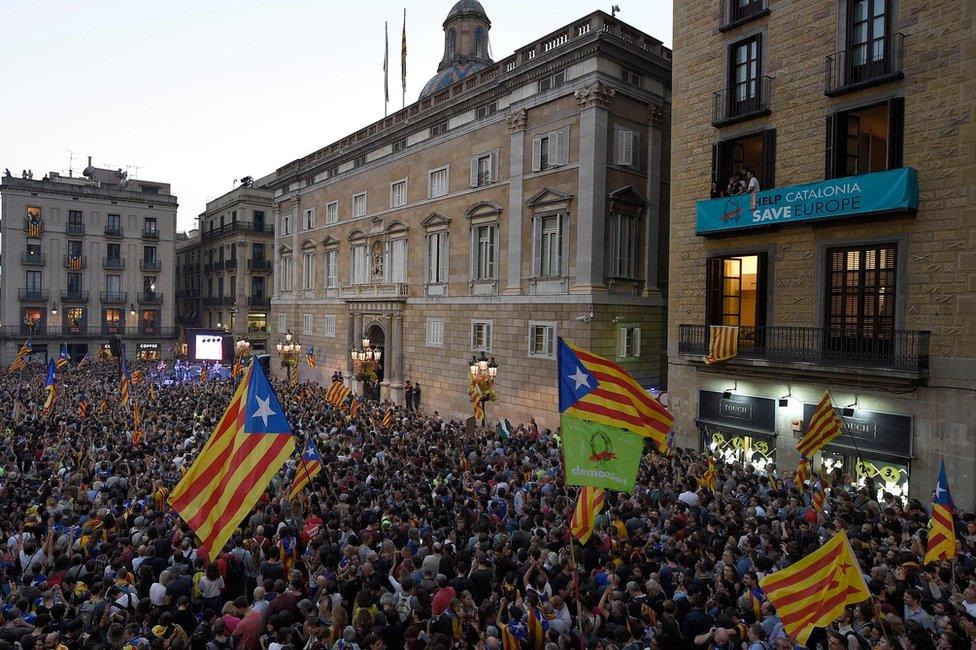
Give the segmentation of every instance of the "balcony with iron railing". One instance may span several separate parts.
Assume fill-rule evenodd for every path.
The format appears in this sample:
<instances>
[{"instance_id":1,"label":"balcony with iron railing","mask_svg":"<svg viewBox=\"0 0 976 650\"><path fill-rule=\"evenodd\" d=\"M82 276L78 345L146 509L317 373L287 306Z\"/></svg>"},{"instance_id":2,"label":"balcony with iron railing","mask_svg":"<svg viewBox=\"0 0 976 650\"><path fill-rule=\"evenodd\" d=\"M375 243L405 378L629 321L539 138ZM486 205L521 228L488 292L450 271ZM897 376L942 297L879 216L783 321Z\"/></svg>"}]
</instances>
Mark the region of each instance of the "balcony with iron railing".
<instances>
[{"instance_id":1,"label":"balcony with iron railing","mask_svg":"<svg viewBox=\"0 0 976 650\"><path fill-rule=\"evenodd\" d=\"M103 268L109 270L121 270L125 268L125 259L120 257L103 257Z\"/></svg>"},{"instance_id":2,"label":"balcony with iron railing","mask_svg":"<svg viewBox=\"0 0 976 650\"><path fill-rule=\"evenodd\" d=\"M232 258L225 260L225 270L233 270L237 269L238 265L238 260L235 258Z\"/></svg>"},{"instance_id":3,"label":"balcony with iron railing","mask_svg":"<svg viewBox=\"0 0 976 650\"><path fill-rule=\"evenodd\" d=\"M38 238L42 237L44 230L43 222L39 220L33 224L29 218L24 218L23 222L24 224L24 230L28 238Z\"/></svg>"},{"instance_id":4,"label":"balcony with iron railing","mask_svg":"<svg viewBox=\"0 0 976 650\"><path fill-rule=\"evenodd\" d=\"M247 264L248 271L261 272L271 272L272 263L271 260L259 258L249 258Z\"/></svg>"},{"instance_id":5,"label":"balcony with iron railing","mask_svg":"<svg viewBox=\"0 0 976 650\"><path fill-rule=\"evenodd\" d=\"M21 252L20 258L22 266L44 266L46 263L46 254L42 252L38 253Z\"/></svg>"},{"instance_id":6,"label":"balcony with iron railing","mask_svg":"<svg viewBox=\"0 0 976 650\"><path fill-rule=\"evenodd\" d=\"M203 265L203 272L206 273L210 273L214 272L215 268L215 263L211 262L209 262Z\"/></svg>"},{"instance_id":7,"label":"balcony with iron railing","mask_svg":"<svg viewBox=\"0 0 976 650\"><path fill-rule=\"evenodd\" d=\"M250 307L270 307L270 297L266 296L247 296L247 305Z\"/></svg>"},{"instance_id":8,"label":"balcony with iron railing","mask_svg":"<svg viewBox=\"0 0 976 650\"><path fill-rule=\"evenodd\" d=\"M87 267L87 257L83 255L63 255L63 266L71 271L78 271Z\"/></svg>"},{"instance_id":9,"label":"balcony with iron railing","mask_svg":"<svg viewBox=\"0 0 976 650\"><path fill-rule=\"evenodd\" d=\"M408 292L408 284L399 282L385 282L381 283L372 283L354 284L339 288L338 292L341 299L352 300L361 300L384 299L402 300L407 298Z\"/></svg>"},{"instance_id":10,"label":"balcony with iron railing","mask_svg":"<svg viewBox=\"0 0 976 650\"><path fill-rule=\"evenodd\" d=\"M140 270L150 272L158 272L161 266L159 259L144 259L144 258L140 260Z\"/></svg>"},{"instance_id":11,"label":"balcony with iron railing","mask_svg":"<svg viewBox=\"0 0 976 650\"><path fill-rule=\"evenodd\" d=\"M21 302L46 302L49 297L49 289L31 288L20 288L18 291L18 297Z\"/></svg>"},{"instance_id":12,"label":"balcony with iron railing","mask_svg":"<svg viewBox=\"0 0 976 650\"><path fill-rule=\"evenodd\" d=\"M712 126L719 127L730 125L745 120L770 114L770 101L771 77L764 76L732 84L714 93L713 98L713 113Z\"/></svg>"},{"instance_id":13,"label":"balcony with iron railing","mask_svg":"<svg viewBox=\"0 0 976 650\"><path fill-rule=\"evenodd\" d=\"M225 260L218 260L213 263L213 271L222 271L226 268L226 264Z\"/></svg>"},{"instance_id":14,"label":"balcony with iron railing","mask_svg":"<svg viewBox=\"0 0 976 650\"><path fill-rule=\"evenodd\" d=\"M769 14L768 0L723 0L723 13L719 31L727 31L750 21Z\"/></svg>"},{"instance_id":15,"label":"balcony with iron railing","mask_svg":"<svg viewBox=\"0 0 976 650\"><path fill-rule=\"evenodd\" d=\"M750 373L771 375L798 374L809 376L813 373L832 375L839 374L870 375L888 382L919 381L927 376L929 364L929 349L930 331L890 330L875 333L868 330L846 330L818 327L762 326L740 328L737 356L714 366L746 364L750 366ZM709 325L683 324L679 326L678 353L700 359L709 352Z\"/></svg>"},{"instance_id":16,"label":"balcony with iron railing","mask_svg":"<svg viewBox=\"0 0 976 650\"><path fill-rule=\"evenodd\" d=\"M104 304L125 304L127 301L127 292L116 292L102 291L100 294L100 301Z\"/></svg>"},{"instance_id":17,"label":"balcony with iron railing","mask_svg":"<svg viewBox=\"0 0 976 650\"><path fill-rule=\"evenodd\" d=\"M142 232L142 239L146 240L150 240L154 241L160 239L159 230L156 228L144 228Z\"/></svg>"},{"instance_id":18,"label":"balcony with iron railing","mask_svg":"<svg viewBox=\"0 0 976 650\"><path fill-rule=\"evenodd\" d=\"M205 241L240 232L272 235L273 231L270 225L266 224L238 221L227 223L201 232L201 239Z\"/></svg>"},{"instance_id":19,"label":"balcony with iron railing","mask_svg":"<svg viewBox=\"0 0 976 650\"><path fill-rule=\"evenodd\" d=\"M163 301L163 293L150 291L148 292L143 292L138 294L138 300L139 304L161 304Z\"/></svg>"},{"instance_id":20,"label":"balcony with iron railing","mask_svg":"<svg viewBox=\"0 0 976 650\"><path fill-rule=\"evenodd\" d=\"M207 307L224 306L234 306L236 303L236 299L232 296L209 296L203 298L203 306Z\"/></svg>"},{"instance_id":21,"label":"balcony with iron railing","mask_svg":"<svg viewBox=\"0 0 976 650\"><path fill-rule=\"evenodd\" d=\"M896 33L891 35L853 46L827 56L825 63L825 95L832 97L849 92L903 78L904 54L904 34Z\"/></svg>"},{"instance_id":22,"label":"balcony with iron railing","mask_svg":"<svg viewBox=\"0 0 976 650\"><path fill-rule=\"evenodd\" d=\"M65 234L70 235L80 236L85 234L85 225L82 223L67 223L65 229Z\"/></svg>"},{"instance_id":23,"label":"balcony with iron railing","mask_svg":"<svg viewBox=\"0 0 976 650\"><path fill-rule=\"evenodd\" d=\"M63 303L74 303L76 304L87 303L89 299L89 293L87 290L75 289L66 289L61 291L61 299Z\"/></svg>"},{"instance_id":24,"label":"balcony with iron railing","mask_svg":"<svg viewBox=\"0 0 976 650\"><path fill-rule=\"evenodd\" d=\"M104 236L111 238L120 238L124 237L124 231L121 226L107 225L104 230Z\"/></svg>"}]
</instances>

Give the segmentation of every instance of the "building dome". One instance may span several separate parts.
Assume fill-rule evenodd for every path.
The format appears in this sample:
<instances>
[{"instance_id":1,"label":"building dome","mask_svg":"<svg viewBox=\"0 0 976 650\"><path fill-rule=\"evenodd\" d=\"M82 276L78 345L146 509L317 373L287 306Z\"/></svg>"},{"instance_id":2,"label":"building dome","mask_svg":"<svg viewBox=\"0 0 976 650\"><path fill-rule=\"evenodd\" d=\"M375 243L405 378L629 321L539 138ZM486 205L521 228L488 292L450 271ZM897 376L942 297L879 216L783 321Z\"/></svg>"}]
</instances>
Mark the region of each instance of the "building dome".
<instances>
[{"instance_id":1,"label":"building dome","mask_svg":"<svg viewBox=\"0 0 976 650\"><path fill-rule=\"evenodd\" d=\"M491 24L481 3L477 0L458 0L450 10L443 25L445 35L444 54L435 74L427 83L420 94L420 99L435 94L477 73L492 64L488 35Z\"/></svg>"}]
</instances>

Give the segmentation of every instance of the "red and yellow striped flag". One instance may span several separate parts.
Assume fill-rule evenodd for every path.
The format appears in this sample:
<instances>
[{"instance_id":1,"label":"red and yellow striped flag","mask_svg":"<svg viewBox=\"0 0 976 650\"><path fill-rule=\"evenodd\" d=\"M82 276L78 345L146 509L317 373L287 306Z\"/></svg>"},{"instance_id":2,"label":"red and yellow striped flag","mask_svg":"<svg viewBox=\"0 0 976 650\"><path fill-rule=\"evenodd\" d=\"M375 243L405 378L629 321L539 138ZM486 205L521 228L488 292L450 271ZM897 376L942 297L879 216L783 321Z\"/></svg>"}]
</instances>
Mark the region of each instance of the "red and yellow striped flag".
<instances>
[{"instance_id":1,"label":"red and yellow striped flag","mask_svg":"<svg viewBox=\"0 0 976 650\"><path fill-rule=\"evenodd\" d=\"M797 490L802 494L806 489L806 480L809 475L810 467L809 459L805 456L801 456L797 469L794 476L794 484Z\"/></svg>"},{"instance_id":2,"label":"red and yellow striped flag","mask_svg":"<svg viewBox=\"0 0 976 650\"><path fill-rule=\"evenodd\" d=\"M797 444L797 449L802 456L811 457L840 434L843 428L843 424L833 407L832 401L829 391L825 389L823 396L811 418L807 430Z\"/></svg>"},{"instance_id":3,"label":"red and yellow striped flag","mask_svg":"<svg viewBox=\"0 0 976 650\"><path fill-rule=\"evenodd\" d=\"M542 616L535 607L528 607L527 624L528 631L527 632L529 648L532 650L542 650L545 644L546 637L544 628L542 622Z\"/></svg>"},{"instance_id":4,"label":"red and yellow striped flag","mask_svg":"<svg viewBox=\"0 0 976 650\"><path fill-rule=\"evenodd\" d=\"M592 534L595 527L595 520L604 505L605 493L603 488L588 486L583 486L580 491L571 521L571 533L581 544L585 544Z\"/></svg>"},{"instance_id":5,"label":"red and yellow striped flag","mask_svg":"<svg viewBox=\"0 0 976 650\"><path fill-rule=\"evenodd\" d=\"M520 645L518 640L511 631L508 625L504 625L502 628L502 650L520 650Z\"/></svg>"},{"instance_id":6,"label":"red and yellow striped flag","mask_svg":"<svg viewBox=\"0 0 976 650\"><path fill-rule=\"evenodd\" d=\"M357 399L353 399L350 405L349 413L350 417L356 417L361 407L361 401Z\"/></svg>"},{"instance_id":7,"label":"red and yellow striped flag","mask_svg":"<svg viewBox=\"0 0 976 650\"><path fill-rule=\"evenodd\" d=\"M132 445L138 445L141 441L143 434L141 427L142 420L141 411L141 402L137 396L134 401L133 411L132 415L133 419L133 424Z\"/></svg>"},{"instance_id":8,"label":"red and yellow striped flag","mask_svg":"<svg viewBox=\"0 0 976 650\"><path fill-rule=\"evenodd\" d=\"M953 505L949 488L943 459L941 463L939 479L934 494L926 552L923 560L924 564L936 561L956 558L956 538L953 520Z\"/></svg>"},{"instance_id":9,"label":"red and yellow striped flag","mask_svg":"<svg viewBox=\"0 0 976 650\"><path fill-rule=\"evenodd\" d=\"M845 532L841 531L815 551L794 564L767 577L760 581L760 586L782 620L786 632L804 645L814 628L827 626L843 612L846 605L860 602L869 598L870 594Z\"/></svg>"},{"instance_id":10,"label":"red and yellow striped flag","mask_svg":"<svg viewBox=\"0 0 976 650\"><path fill-rule=\"evenodd\" d=\"M699 485L707 488L714 493L717 487L717 470L715 461L713 457L709 457L707 460L708 465L706 470L702 477L698 481Z\"/></svg>"},{"instance_id":11,"label":"red and yellow striped flag","mask_svg":"<svg viewBox=\"0 0 976 650\"><path fill-rule=\"evenodd\" d=\"M472 405L473 415L476 421L481 422L485 417L483 402L483 395L480 387L476 382L472 381L469 388L469 395Z\"/></svg>"},{"instance_id":12,"label":"red and yellow striped flag","mask_svg":"<svg viewBox=\"0 0 976 650\"><path fill-rule=\"evenodd\" d=\"M242 519L255 505L272 478L295 450L295 441L281 405L260 365L251 362L226 411L198 457L170 494L168 501L195 533L212 559L221 551Z\"/></svg>"},{"instance_id":13,"label":"red and yellow striped flag","mask_svg":"<svg viewBox=\"0 0 976 650\"><path fill-rule=\"evenodd\" d=\"M739 333L739 326L711 325L709 335L709 349L707 354L703 359L706 364L710 364L720 362L736 356L737 352Z\"/></svg>"},{"instance_id":14,"label":"red and yellow striped flag","mask_svg":"<svg viewBox=\"0 0 976 650\"><path fill-rule=\"evenodd\" d=\"M388 428L392 426L394 421L394 416L393 407L391 406L387 408L382 421L382 425L384 428Z\"/></svg>"},{"instance_id":15,"label":"red and yellow striped flag","mask_svg":"<svg viewBox=\"0 0 976 650\"><path fill-rule=\"evenodd\" d=\"M326 395L326 401L334 407L340 407L351 391L342 382L336 381L330 387Z\"/></svg>"},{"instance_id":16,"label":"red and yellow striped flag","mask_svg":"<svg viewBox=\"0 0 976 650\"><path fill-rule=\"evenodd\" d=\"M659 452L667 453L667 435L673 424L674 418L668 410L642 387L618 364L569 343L564 339L560 339L560 360L568 373L560 376L560 411L565 415L574 416L582 420L625 430L653 439ZM563 395L579 395L580 387L586 388L586 392L570 403L563 404ZM564 384L569 390L563 390ZM590 381L595 380L595 387Z\"/></svg>"},{"instance_id":17,"label":"red and yellow striped flag","mask_svg":"<svg viewBox=\"0 0 976 650\"><path fill-rule=\"evenodd\" d=\"M320 471L322 467L322 460L313 439L310 435L306 441L304 448L296 468L296 472L291 486L288 491L288 499L293 500L299 495L304 488Z\"/></svg>"},{"instance_id":18,"label":"red and yellow striped flag","mask_svg":"<svg viewBox=\"0 0 976 650\"><path fill-rule=\"evenodd\" d=\"M819 474L813 485L813 494L811 502L812 509L819 515L823 513L825 509L825 505L827 481L827 478L822 469Z\"/></svg>"}]
</instances>

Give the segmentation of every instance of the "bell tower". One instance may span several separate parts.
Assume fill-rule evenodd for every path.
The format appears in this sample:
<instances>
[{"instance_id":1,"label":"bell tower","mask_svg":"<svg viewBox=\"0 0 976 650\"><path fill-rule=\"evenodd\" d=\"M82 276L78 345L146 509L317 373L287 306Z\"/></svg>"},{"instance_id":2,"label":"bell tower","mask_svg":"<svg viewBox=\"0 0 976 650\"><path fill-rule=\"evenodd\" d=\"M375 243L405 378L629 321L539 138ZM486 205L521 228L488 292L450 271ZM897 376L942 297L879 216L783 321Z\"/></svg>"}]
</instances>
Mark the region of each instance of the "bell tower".
<instances>
[{"instance_id":1,"label":"bell tower","mask_svg":"<svg viewBox=\"0 0 976 650\"><path fill-rule=\"evenodd\" d=\"M489 53L489 31L492 25L479 1L475 0L460 0L451 9L443 25L445 36L444 55L438 67L439 72L455 64L465 64L473 61L486 65L492 63Z\"/></svg>"}]
</instances>

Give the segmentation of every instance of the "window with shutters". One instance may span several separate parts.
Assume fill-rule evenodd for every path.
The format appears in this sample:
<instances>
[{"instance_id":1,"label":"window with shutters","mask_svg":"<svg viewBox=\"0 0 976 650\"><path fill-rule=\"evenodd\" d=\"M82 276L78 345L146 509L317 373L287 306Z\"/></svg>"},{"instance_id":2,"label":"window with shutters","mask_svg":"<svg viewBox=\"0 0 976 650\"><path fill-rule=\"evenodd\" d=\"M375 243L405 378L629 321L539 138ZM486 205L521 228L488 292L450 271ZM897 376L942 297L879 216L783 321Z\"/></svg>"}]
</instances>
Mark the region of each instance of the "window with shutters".
<instances>
[{"instance_id":1,"label":"window with shutters","mask_svg":"<svg viewBox=\"0 0 976 650\"><path fill-rule=\"evenodd\" d=\"M353 206L353 217L361 217L366 215L367 209L367 193L365 192L354 195L352 200Z\"/></svg>"},{"instance_id":2,"label":"window with shutters","mask_svg":"<svg viewBox=\"0 0 976 650\"><path fill-rule=\"evenodd\" d=\"M538 135L533 138L532 157L532 168L533 172L543 171L568 164L568 158L570 127L567 125L561 129Z\"/></svg>"},{"instance_id":3,"label":"window with shutters","mask_svg":"<svg viewBox=\"0 0 976 650\"><path fill-rule=\"evenodd\" d=\"M278 332L283 333L287 331L287 318L286 314L278 314Z\"/></svg>"},{"instance_id":4,"label":"window with shutters","mask_svg":"<svg viewBox=\"0 0 976 650\"><path fill-rule=\"evenodd\" d=\"M828 249L828 264L826 282L825 323L832 348L856 351L877 350L876 343L880 341L889 341L894 337L895 321L897 246L892 243L886 244Z\"/></svg>"},{"instance_id":5,"label":"window with shutters","mask_svg":"<svg viewBox=\"0 0 976 650\"><path fill-rule=\"evenodd\" d=\"M445 230L429 233L426 238L427 270L427 282L430 284L441 284L447 282L448 262L449 257L448 252L448 245L447 238L449 233Z\"/></svg>"},{"instance_id":6,"label":"window with shutters","mask_svg":"<svg viewBox=\"0 0 976 650\"><path fill-rule=\"evenodd\" d=\"M617 126L614 130L614 145L613 160L614 164L639 169L641 157L640 133L636 129Z\"/></svg>"},{"instance_id":7,"label":"window with shutters","mask_svg":"<svg viewBox=\"0 0 976 650\"><path fill-rule=\"evenodd\" d=\"M428 318L426 321L426 345L429 347L443 347L444 341L444 331L445 321L442 319L436 319Z\"/></svg>"},{"instance_id":8,"label":"window with shutters","mask_svg":"<svg viewBox=\"0 0 976 650\"><path fill-rule=\"evenodd\" d=\"M312 252L304 252L302 260L302 290L310 290L314 289L314 268L315 254Z\"/></svg>"},{"instance_id":9,"label":"window with shutters","mask_svg":"<svg viewBox=\"0 0 976 650\"><path fill-rule=\"evenodd\" d=\"M473 351L479 351L490 352L492 349L492 321L488 320L471 320L471 343Z\"/></svg>"},{"instance_id":10,"label":"window with shutters","mask_svg":"<svg viewBox=\"0 0 976 650\"><path fill-rule=\"evenodd\" d=\"M745 172L751 170L758 182L760 190L775 188L775 154L776 130L767 129L759 132L721 141L713 145L713 157L711 199L745 193L748 189L748 182Z\"/></svg>"},{"instance_id":11,"label":"window with shutters","mask_svg":"<svg viewBox=\"0 0 976 650\"><path fill-rule=\"evenodd\" d=\"M609 224L610 276L619 279L637 279L637 262L639 235L639 217L635 214L613 212L610 216Z\"/></svg>"},{"instance_id":12,"label":"window with shutters","mask_svg":"<svg viewBox=\"0 0 976 650\"><path fill-rule=\"evenodd\" d=\"M338 272L338 250L333 249L325 251L325 287L328 289L335 289L338 285L338 280L337 276Z\"/></svg>"},{"instance_id":13,"label":"window with shutters","mask_svg":"<svg viewBox=\"0 0 976 650\"><path fill-rule=\"evenodd\" d=\"M351 276L350 280L353 285L365 284L368 280L368 263L367 248L365 244L352 247L352 259L353 263L351 269Z\"/></svg>"},{"instance_id":14,"label":"window with shutters","mask_svg":"<svg viewBox=\"0 0 976 650\"><path fill-rule=\"evenodd\" d=\"M293 274L292 257L281 257L279 264L280 270L279 277L277 278L279 286L281 290L287 292L292 290Z\"/></svg>"},{"instance_id":15,"label":"window with shutters","mask_svg":"<svg viewBox=\"0 0 976 650\"><path fill-rule=\"evenodd\" d=\"M536 215L533 220L534 242L535 277L556 277L562 275L563 235L563 213Z\"/></svg>"},{"instance_id":16,"label":"window with shutters","mask_svg":"<svg viewBox=\"0 0 976 650\"><path fill-rule=\"evenodd\" d=\"M389 243L389 254L390 258L388 267L389 269L387 276L389 281L393 282L404 283L407 279L406 273L407 257L407 239L395 239Z\"/></svg>"},{"instance_id":17,"label":"window with shutters","mask_svg":"<svg viewBox=\"0 0 976 650\"><path fill-rule=\"evenodd\" d=\"M312 335L313 333L314 316L311 314L303 314L303 335Z\"/></svg>"},{"instance_id":18,"label":"window with shutters","mask_svg":"<svg viewBox=\"0 0 976 650\"><path fill-rule=\"evenodd\" d=\"M281 216L281 230L282 234L287 235L291 235L291 214L289 213Z\"/></svg>"},{"instance_id":19,"label":"window with shutters","mask_svg":"<svg viewBox=\"0 0 976 650\"><path fill-rule=\"evenodd\" d=\"M323 332L322 332L325 337L334 338L336 337L336 316L331 314L329 315L325 315L322 320Z\"/></svg>"},{"instance_id":20,"label":"window with shutters","mask_svg":"<svg viewBox=\"0 0 976 650\"><path fill-rule=\"evenodd\" d=\"M407 179L401 179L390 184L390 207L395 208L404 207L407 203Z\"/></svg>"},{"instance_id":21,"label":"window with shutters","mask_svg":"<svg viewBox=\"0 0 976 650\"><path fill-rule=\"evenodd\" d=\"M707 261L706 274L706 323L710 325L727 325L739 327L739 348L745 350L763 341L768 300L768 253L760 252L746 255L711 256Z\"/></svg>"},{"instance_id":22,"label":"window with shutters","mask_svg":"<svg viewBox=\"0 0 976 650\"><path fill-rule=\"evenodd\" d=\"M530 321L529 326L529 346L528 353L530 357L551 359L555 359L556 339L556 322L548 322Z\"/></svg>"},{"instance_id":23,"label":"window with shutters","mask_svg":"<svg viewBox=\"0 0 976 650\"><path fill-rule=\"evenodd\" d=\"M338 219L339 201L334 201L326 204L326 225L330 225L338 223Z\"/></svg>"},{"instance_id":24,"label":"window with shutters","mask_svg":"<svg viewBox=\"0 0 976 650\"><path fill-rule=\"evenodd\" d=\"M904 98L894 98L885 102L835 113L827 117L826 174L827 179L894 169L902 166L902 151L904 116Z\"/></svg>"},{"instance_id":25,"label":"window with shutters","mask_svg":"<svg viewBox=\"0 0 976 650\"><path fill-rule=\"evenodd\" d=\"M449 166L428 171L428 198L435 198L447 195L449 191Z\"/></svg>"},{"instance_id":26,"label":"window with shutters","mask_svg":"<svg viewBox=\"0 0 976 650\"><path fill-rule=\"evenodd\" d=\"M617 356L620 358L636 358L640 357L640 338L641 330L639 326L627 324L621 325L618 329L618 347Z\"/></svg>"},{"instance_id":27,"label":"window with shutters","mask_svg":"<svg viewBox=\"0 0 976 650\"><path fill-rule=\"evenodd\" d=\"M496 244L497 224L487 224L472 228L472 236L473 242L472 249L474 257L473 261L472 278L477 281L494 280L496 276Z\"/></svg>"},{"instance_id":28,"label":"window with shutters","mask_svg":"<svg viewBox=\"0 0 976 650\"><path fill-rule=\"evenodd\" d=\"M471 158L471 168L470 187L482 187L490 184L496 182L497 178L498 156L498 149L490 152L486 152Z\"/></svg>"},{"instance_id":29,"label":"window with shutters","mask_svg":"<svg viewBox=\"0 0 976 650\"><path fill-rule=\"evenodd\" d=\"M304 210L304 230L310 230L315 228L315 212L314 208L309 208Z\"/></svg>"}]
</instances>

